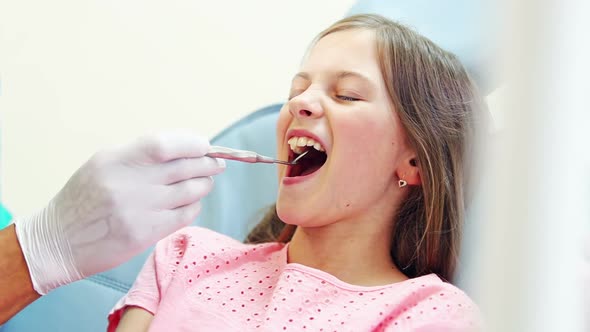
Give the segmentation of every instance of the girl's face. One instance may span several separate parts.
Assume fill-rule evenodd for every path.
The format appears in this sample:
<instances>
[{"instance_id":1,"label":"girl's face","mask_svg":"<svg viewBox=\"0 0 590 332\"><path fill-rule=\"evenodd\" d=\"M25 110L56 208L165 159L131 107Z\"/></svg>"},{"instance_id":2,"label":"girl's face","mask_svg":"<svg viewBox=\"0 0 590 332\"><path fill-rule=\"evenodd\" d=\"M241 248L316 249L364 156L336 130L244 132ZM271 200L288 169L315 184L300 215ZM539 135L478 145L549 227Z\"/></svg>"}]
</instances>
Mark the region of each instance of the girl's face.
<instances>
[{"instance_id":1,"label":"girl's face","mask_svg":"<svg viewBox=\"0 0 590 332\"><path fill-rule=\"evenodd\" d=\"M279 190L277 204L278 215L286 223L309 227L323 226L337 222L356 219L360 216L390 220L402 193L397 183L400 177L404 178L414 155L408 146L404 132L388 95L377 60L374 31L354 29L332 33L323 38L313 47L302 65L301 70L293 79L289 100L281 110L277 126L277 142L279 158L293 160L301 151L310 150L297 166L280 166L279 171Z\"/></svg>"}]
</instances>

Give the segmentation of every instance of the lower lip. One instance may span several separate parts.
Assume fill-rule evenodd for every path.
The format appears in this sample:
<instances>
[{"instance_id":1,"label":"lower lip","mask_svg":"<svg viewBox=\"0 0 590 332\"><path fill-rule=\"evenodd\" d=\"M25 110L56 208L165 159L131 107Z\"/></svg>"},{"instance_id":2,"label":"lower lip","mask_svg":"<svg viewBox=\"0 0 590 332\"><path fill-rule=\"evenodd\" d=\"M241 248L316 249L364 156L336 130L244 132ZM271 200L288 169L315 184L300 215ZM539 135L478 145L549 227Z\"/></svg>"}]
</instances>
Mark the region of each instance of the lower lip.
<instances>
[{"instance_id":1,"label":"lower lip","mask_svg":"<svg viewBox=\"0 0 590 332\"><path fill-rule=\"evenodd\" d=\"M321 170L321 166L319 169L314 172L304 176L290 177L284 177L282 180L282 184L285 185L292 185L300 183L308 180L316 175Z\"/></svg>"}]
</instances>

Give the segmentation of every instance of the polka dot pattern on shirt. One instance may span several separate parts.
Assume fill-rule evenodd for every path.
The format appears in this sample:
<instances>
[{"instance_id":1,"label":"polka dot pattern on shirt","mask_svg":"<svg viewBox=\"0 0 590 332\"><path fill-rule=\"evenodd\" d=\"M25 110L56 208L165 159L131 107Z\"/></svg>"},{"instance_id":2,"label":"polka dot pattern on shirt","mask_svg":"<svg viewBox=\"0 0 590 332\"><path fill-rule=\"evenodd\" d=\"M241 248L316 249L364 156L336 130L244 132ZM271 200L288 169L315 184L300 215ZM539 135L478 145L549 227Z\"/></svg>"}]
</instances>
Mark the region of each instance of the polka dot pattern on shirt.
<instances>
[{"instance_id":1,"label":"polka dot pattern on shirt","mask_svg":"<svg viewBox=\"0 0 590 332\"><path fill-rule=\"evenodd\" d=\"M172 251L166 270L169 284L161 286L164 291L161 295L158 312L153 322L168 321L161 326L174 326L166 316L172 317L182 311L185 318L196 324L216 324L218 331L236 329L247 331L403 331L410 327L436 322L440 324L461 322L466 326L477 325L477 309L466 295L454 286L443 282L433 274L395 284L373 287L364 287L347 284L324 272L298 264L286 264L286 246L277 243L246 245L208 230L198 229L192 232L177 233L169 240Z\"/></svg>"}]
</instances>

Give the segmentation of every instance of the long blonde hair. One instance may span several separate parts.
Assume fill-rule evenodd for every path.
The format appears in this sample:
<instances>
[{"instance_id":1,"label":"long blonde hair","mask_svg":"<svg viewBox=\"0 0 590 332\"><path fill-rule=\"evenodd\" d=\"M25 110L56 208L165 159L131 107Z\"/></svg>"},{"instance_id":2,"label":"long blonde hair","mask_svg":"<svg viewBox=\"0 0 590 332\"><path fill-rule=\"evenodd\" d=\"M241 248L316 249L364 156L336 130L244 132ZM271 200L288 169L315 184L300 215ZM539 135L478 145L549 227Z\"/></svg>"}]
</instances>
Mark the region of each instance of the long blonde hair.
<instances>
[{"instance_id":1,"label":"long blonde hair","mask_svg":"<svg viewBox=\"0 0 590 332\"><path fill-rule=\"evenodd\" d=\"M417 155L416 161L423 185L410 187L408 194L398 211L393 229L390 254L395 263L409 278L434 273L451 282L457 265L465 207L469 163L477 125L485 106L477 89L457 57L407 27L377 15L357 15L340 20L318 35L312 45L322 38L334 32L353 29L367 29L375 32L378 60L386 87L409 140ZM253 243L273 241L287 242L291 239L296 226L286 225L277 217L276 206L272 206L264 219L248 234L246 242Z\"/></svg>"}]
</instances>

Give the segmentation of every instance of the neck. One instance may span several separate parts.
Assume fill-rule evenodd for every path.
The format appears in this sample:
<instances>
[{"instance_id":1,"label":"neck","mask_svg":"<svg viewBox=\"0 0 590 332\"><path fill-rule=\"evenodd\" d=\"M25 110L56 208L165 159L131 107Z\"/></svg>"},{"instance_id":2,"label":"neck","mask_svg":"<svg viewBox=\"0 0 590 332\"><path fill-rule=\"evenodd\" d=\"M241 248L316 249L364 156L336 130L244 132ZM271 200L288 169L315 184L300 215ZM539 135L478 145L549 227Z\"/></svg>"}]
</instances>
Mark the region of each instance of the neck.
<instances>
[{"instance_id":1,"label":"neck","mask_svg":"<svg viewBox=\"0 0 590 332\"><path fill-rule=\"evenodd\" d=\"M376 224L357 221L339 222L320 227L298 227L290 243L288 253L288 259L290 263L297 263L324 271L347 283L362 286L373 286L389 284L408 279L394 264L390 256L391 236L391 227L368 227Z\"/></svg>"}]
</instances>

